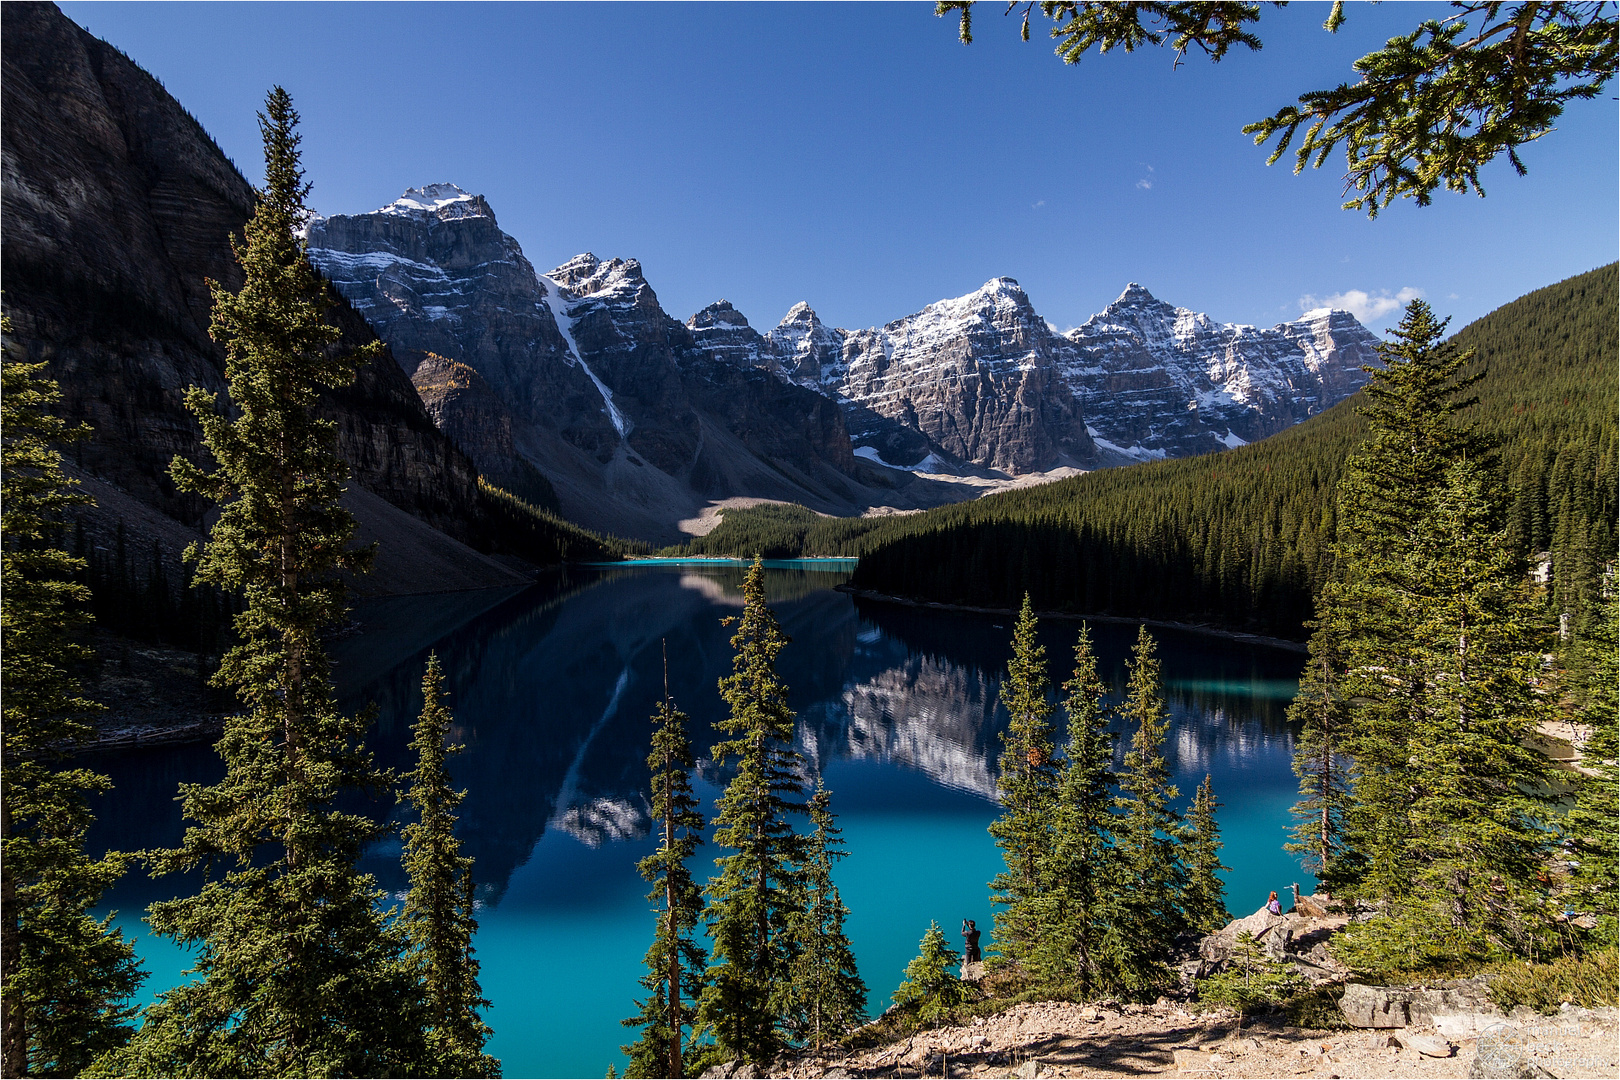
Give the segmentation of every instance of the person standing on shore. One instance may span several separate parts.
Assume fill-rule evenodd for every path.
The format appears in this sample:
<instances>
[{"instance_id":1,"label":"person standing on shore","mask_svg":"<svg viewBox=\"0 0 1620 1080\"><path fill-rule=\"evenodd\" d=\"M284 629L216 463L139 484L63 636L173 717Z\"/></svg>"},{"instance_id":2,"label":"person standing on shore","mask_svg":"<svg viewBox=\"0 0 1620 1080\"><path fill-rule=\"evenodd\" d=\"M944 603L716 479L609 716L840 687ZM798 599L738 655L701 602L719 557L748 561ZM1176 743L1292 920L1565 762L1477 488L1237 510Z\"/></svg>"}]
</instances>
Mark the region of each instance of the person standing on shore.
<instances>
[{"instance_id":1,"label":"person standing on shore","mask_svg":"<svg viewBox=\"0 0 1620 1080\"><path fill-rule=\"evenodd\" d=\"M962 926L962 933L965 940L964 965L978 963L982 960L979 943L980 933L973 920L964 920Z\"/></svg>"}]
</instances>

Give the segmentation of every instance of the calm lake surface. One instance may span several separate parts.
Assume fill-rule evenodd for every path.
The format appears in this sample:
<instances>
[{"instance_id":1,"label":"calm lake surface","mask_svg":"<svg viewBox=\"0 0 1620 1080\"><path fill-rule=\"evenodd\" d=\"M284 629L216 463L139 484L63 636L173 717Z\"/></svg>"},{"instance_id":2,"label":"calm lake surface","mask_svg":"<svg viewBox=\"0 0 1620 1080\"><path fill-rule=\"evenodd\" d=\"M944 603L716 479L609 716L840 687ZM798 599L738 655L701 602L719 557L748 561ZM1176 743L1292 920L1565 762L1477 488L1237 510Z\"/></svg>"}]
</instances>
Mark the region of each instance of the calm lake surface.
<instances>
[{"instance_id":1,"label":"calm lake surface","mask_svg":"<svg viewBox=\"0 0 1620 1080\"><path fill-rule=\"evenodd\" d=\"M382 763L408 769L409 726L420 708L420 678L430 648L441 656L464 753L450 760L457 784L467 788L458 834L474 858L481 923L476 943L494 1036L489 1046L511 1076L601 1076L635 1034L618 1023L631 1012L653 923L635 862L653 849L647 809L649 717L663 690L661 643L667 643L670 688L701 756L715 738L711 725L725 713L715 683L731 669L730 631L719 620L741 610L741 565L668 564L570 569L525 591L400 598L357 606L359 629L334 647L345 708L376 702L381 712L370 742ZM799 721L797 747L830 789L849 853L835 875L851 914L848 927L875 1014L885 1008L931 919L953 936L963 917L991 928L987 883L1001 864L986 827L994 817L995 762L1007 714L995 704L1013 633L1010 617L928 611L864 601L832 589L847 578L847 564L769 563L768 588L773 609L792 640L778 663ZM1185 802L1207 771L1220 801L1229 909L1245 915L1292 882L1313 886L1282 847L1297 786L1290 767L1295 732L1283 717L1304 658L1298 653L1172 630L1156 630L1173 719L1166 751ZM215 781L223 771L210 746L180 746L97 756L94 761L118 786L101 801L92 847L131 850L176 843L181 833L176 784ZM139 921L147 902L185 891L193 883L136 875L108 896L150 971L143 1000L179 982L188 957ZM1093 624L1104 676L1121 694L1134 625ZM1078 622L1052 619L1041 627L1054 683L1067 679ZM390 892L404 890L397 838L370 851L367 866ZM711 808L726 778L703 760L697 786Z\"/></svg>"}]
</instances>

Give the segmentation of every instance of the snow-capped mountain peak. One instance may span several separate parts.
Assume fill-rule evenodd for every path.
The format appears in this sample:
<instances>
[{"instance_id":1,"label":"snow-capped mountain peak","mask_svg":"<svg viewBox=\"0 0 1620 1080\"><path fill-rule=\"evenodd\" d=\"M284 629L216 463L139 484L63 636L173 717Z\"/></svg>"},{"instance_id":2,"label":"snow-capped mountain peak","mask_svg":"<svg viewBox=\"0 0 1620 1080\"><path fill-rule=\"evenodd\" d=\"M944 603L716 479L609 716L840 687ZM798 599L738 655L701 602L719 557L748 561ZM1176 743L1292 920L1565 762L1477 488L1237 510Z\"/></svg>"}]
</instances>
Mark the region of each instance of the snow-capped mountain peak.
<instances>
[{"instance_id":1,"label":"snow-capped mountain peak","mask_svg":"<svg viewBox=\"0 0 1620 1080\"><path fill-rule=\"evenodd\" d=\"M1135 282L1130 282L1112 304L1118 305L1123 304L1154 304L1158 302L1151 292L1143 286Z\"/></svg>"},{"instance_id":2,"label":"snow-capped mountain peak","mask_svg":"<svg viewBox=\"0 0 1620 1080\"><path fill-rule=\"evenodd\" d=\"M435 214L445 216L442 212L451 207L470 213L453 213L448 216L481 216L488 208L482 197L468 192L453 183L444 182L425 185L409 189L393 202L379 209L377 213L393 215L412 216L423 214Z\"/></svg>"}]
</instances>

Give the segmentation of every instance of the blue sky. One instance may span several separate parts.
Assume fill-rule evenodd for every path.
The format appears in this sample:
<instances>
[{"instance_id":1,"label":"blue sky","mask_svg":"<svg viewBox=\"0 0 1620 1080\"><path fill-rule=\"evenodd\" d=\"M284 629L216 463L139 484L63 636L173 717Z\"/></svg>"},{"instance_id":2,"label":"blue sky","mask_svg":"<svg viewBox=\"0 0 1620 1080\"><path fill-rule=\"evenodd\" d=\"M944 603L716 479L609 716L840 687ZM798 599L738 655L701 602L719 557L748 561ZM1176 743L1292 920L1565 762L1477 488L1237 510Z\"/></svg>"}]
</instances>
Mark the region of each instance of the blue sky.
<instances>
[{"instance_id":1,"label":"blue sky","mask_svg":"<svg viewBox=\"0 0 1620 1080\"><path fill-rule=\"evenodd\" d=\"M1320 30L1328 6L1304 2L1262 15L1262 53L1235 52L1217 66L1193 55L1177 70L1167 49L1094 57L1065 67L1039 37L1025 45L998 3L982 4L972 47L958 44L954 19L933 17L930 4L173 4L64 2L63 12L149 69L198 118L251 180L260 179L261 148L253 114L274 82L287 87L301 113L312 206L324 214L366 212L418 184L448 180L487 196L500 222L542 272L580 251L639 259L665 308L679 319L724 296L763 331L803 299L832 325L878 325L1002 275L1017 277L1043 315L1062 330L1081 323L1136 280L1165 300L1226 320L1272 325L1328 298L1349 296L1381 331L1398 297L1421 294L1458 326L1525 292L1617 258L1617 110L1613 96L1571 104L1557 131L1522 151L1528 178L1497 162L1481 174L1489 197L1437 193L1433 206L1393 205L1375 221L1340 209L1342 160L1297 177L1238 130L1301 94L1352 78L1351 62L1442 4L1350 4L1348 25L1335 36Z\"/></svg>"}]
</instances>

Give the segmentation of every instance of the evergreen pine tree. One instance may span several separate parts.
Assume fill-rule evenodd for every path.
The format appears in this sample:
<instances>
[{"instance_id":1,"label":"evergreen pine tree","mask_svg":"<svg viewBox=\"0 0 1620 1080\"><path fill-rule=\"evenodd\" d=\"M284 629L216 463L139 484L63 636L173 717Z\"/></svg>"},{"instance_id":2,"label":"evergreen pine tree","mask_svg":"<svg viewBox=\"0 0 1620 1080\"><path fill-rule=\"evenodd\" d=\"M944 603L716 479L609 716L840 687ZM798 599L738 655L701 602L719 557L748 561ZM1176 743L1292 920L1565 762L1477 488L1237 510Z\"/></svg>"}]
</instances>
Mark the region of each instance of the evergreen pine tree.
<instances>
[{"instance_id":1,"label":"evergreen pine tree","mask_svg":"<svg viewBox=\"0 0 1620 1080\"><path fill-rule=\"evenodd\" d=\"M1193 931L1204 934L1214 933L1232 920L1224 902L1224 884L1218 875L1220 871L1232 869L1219 863L1221 843L1216 811L1220 805L1213 795L1210 775L1206 775L1196 792L1182 837L1182 860L1186 873L1182 905L1184 917Z\"/></svg>"},{"instance_id":2,"label":"evergreen pine tree","mask_svg":"<svg viewBox=\"0 0 1620 1080\"><path fill-rule=\"evenodd\" d=\"M992 903L1002 907L995 915L992 944L1005 962L1023 966L1029 958L1029 951L1041 936L1039 900L1042 888L1039 871L1044 853L1048 850L1058 771L1051 718L1054 708L1047 695L1049 686L1044 649L1037 643L1037 621L1026 593L1014 630L1013 653L999 696L1009 715L1009 724L1002 736L1003 749L999 759L997 784L1002 813L988 828L1003 853L1005 869L990 882Z\"/></svg>"},{"instance_id":3,"label":"evergreen pine tree","mask_svg":"<svg viewBox=\"0 0 1620 1080\"><path fill-rule=\"evenodd\" d=\"M1455 415L1475 400L1461 395L1481 377L1460 374L1473 355L1441 342L1445 326L1421 300L1411 302L1390 343L1378 346L1386 366L1369 370L1366 443L1348 460L1340 485L1334 573L1318 602L1318 623L1336 638L1329 651L1344 660L1343 699L1354 703L1341 747L1352 760L1353 797L1344 814L1345 868L1358 876L1346 886L1373 895L1395 887L1406 873L1405 850L1413 836L1411 792L1419 785L1425 757L1409 746L1425 707L1427 673L1412 651L1411 628L1424 618L1420 602L1404 575L1405 559L1450 463L1465 458L1483 462L1490 448Z\"/></svg>"},{"instance_id":4,"label":"evergreen pine tree","mask_svg":"<svg viewBox=\"0 0 1620 1080\"><path fill-rule=\"evenodd\" d=\"M706 957L694 934L703 907L700 892L685 863L702 842L703 819L689 779L695 760L686 729L688 718L669 697L666 660L665 694L653 716L654 729L648 763L652 778L652 815L660 831L659 850L638 862L639 873L654 886L647 895L657 914L655 938L644 959L648 970L639 982L648 994L636 1016L623 1021L624 1026L642 1029L642 1035L634 1044L620 1048L630 1056L626 1077L682 1077L694 1073L684 1051L688 1027L694 1022L694 1008L703 990Z\"/></svg>"},{"instance_id":5,"label":"evergreen pine tree","mask_svg":"<svg viewBox=\"0 0 1620 1080\"><path fill-rule=\"evenodd\" d=\"M478 927L473 906L473 859L462 855L454 831L457 808L466 794L453 790L445 759L463 748L446 742L454 718L446 705L441 666L436 654L430 654L422 683L424 706L414 727L411 748L416 754L416 769L400 778L410 786L405 795L418 819L403 828L403 864L410 881L401 920L427 998L429 1047L440 1075L467 1077L500 1076L500 1062L482 1051L491 1032L479 1014L490 1003L482 997L472 941Z\"/></svg>"},{"instance_id":6,"label":"evergreen pine tree","mask_svg":"<svg viewBox=\"0 0 1620 1080\"><path fill-rule=\"evenodd\" d=\"M222 411L214 395L194 386L185 396L218 468L210 473L178 457L171 470L181 489L203 495L222 508L204 548L188 550L199 582L242 593L244 610L234 620L240 643L224 655L215 683L233 689L247 711L229 718L217 747L226 769L219 784L183 784L180 796L189 825L178 848L151 855L157 874L204 871L208 878L197 895L153 904L148 919L156 932L195 952L194 979L160 996L131 1044L103 1067L143 1075L418 1075L436 1068L427 1049L422 991L406 959L404 934L387 923L375 880L355 868L363 847L386 832L373 816L339 807L340 796L387 782L359 742L371 718L338 713L320 635L343 617L341 570L363 570L370 552L349 549L356 525L338 501L346 470L335 453L335 426L315 415L318 392L352 382L358 364L376 354L336 351L339 332L322 320L330 295L308 263L296 233L308 214L292 100L277 86L260 116L267 180L235 252L246 277L237 294L215 284L212 335L224 345L231 413Z\"/></svg>"},{"instance_id":7,"label":"evergreen pine tree","mask_svg":"<svg viewBox=\"0 0 1620 1080\"><path fill-rule=\"evenodd\" d=\"M1545 764L1524 745L1545 705L1531 687L1539 678L1542 626L1508 539L1507 498L1496 481L1491 446L1455 415L1473 401L1460 395L1481 375L1460 375L1471 354L1440 341L1445 327L1420 300L1412 302L1366 389L1369 438L1348 462L1340 487L1335 572L1319 600L1315 665L1323 664L1328 687L1312 686L1303 708L1338 724L1343 735L1331 751L1312 731L1306 754L1343 753L1350 759L1350 797L1343 805L1340 851L1330 853L1329 879L1356 897L1384 903L1390 917L1352 928L1337 946L1340 956L1364 973L1534 952L1546 928L1535 883L1547 855Z\"/></svg>"},{"instance_id":8,"label":"evergreen pine tree","mask_svg":"<svg viewBox=\"0 0 1620 1080\"><path fill-rule=\"evenodd\" d=\"M951 1009L969 999L971 989L955 974L962 957L949 947L937 921L933 921L921 941L919 955L909 962L905 970L905 979L894 993L894 1001L897 1006L916 1008L919 1019L931 1023L945 1018Z\"/></svg>"},{"instance_id":9,"label":"evergreen pine tree","mask_svg":"<svg viewBox=\"0 0 1620 1080\"><path fill-rule=\"evenodd\" d=\"M6 1076L76 1076L99 1054L129 1039L134 1009L125 1004L142 980L130 945L110 923L87 914L123 872L124 860L115 854L92 860L83 847L92 820L86 796L108 789L107 779L89 769L64 767L65 750L91 731L84 718L100 706L84 698L74 669L92 659L90 649L74 640L85 628L88 590L73 580L86 565L60 548L64 510L89 501L64 474L58 445L84 435L47 411L60 395L43 366L14 359L7 341L0 377L0 624L3 690L3 771L0 775L0 965L0 1067ZM0 318L0 331L11 334L10 319Z\"/></svg>"},{"instance_id":10,"label":"evergreen pine tree","mask_svg":"<svg viewBox=\"0 0 1620 1080\"><path fill-rule=\"evenodd\" d=\"M1582 750L1582 766L1588 771L1577 792L1577 801L1563 825L1575 865L1571 878L1574 909L1597 916L1595 939L1612 947L1620 935L1616 907L1620 891L1620 847L1617 843L1617 821L1620 817L1620 792L1617 788L1617 630L1620 622L1614 580L1610 578L1585 642L1587 694L1580 716L1591 732Z\"/></svg>"},{"instance_id":11,"label":"evergreen pine tree","mask_svg":"<svg viewBox=\"0 0 1620 1080\"><path fill-rule=\"evenodd\" d=\"M867 988L859 976L853 951L843 928L848 911L832 878L832 862L844 856L843 842L830 809L830 794L819 782L807 806L813 831L808 840L802 882L805 902L795 916L796 955L792 968L789 1026L799 1041L820 1051L825 1037L837 1037L865 1022Z\"/></svg>"},{"instance_id":12,"label":"evergreen pine tree","mask_svg":"<svg viewBox=\"0 0 1620 1080\"><path fill-rule=\"evenodd\" d=\"M1176 840L1182 824L1171 803L1179 796L1162 753L1169 722L1161 692L1161 673L1154 640L1143 624L1132 652L1126 700L1119 711L1135 728L1119 781L1121 792L1115 803L1121 812L1114 829L1118 886L1110 897L1104 952L1116 986L1124 993L1139 996L1155 992L1170 976L1163 959L1174 940L1187 928L1181 907L1185 878Z\"/></svg>"},{"instance_id":13,"label":"evergreen pine tree","mask_svg":"<svg viewBox=\"0 0 1620 1080\"><path fill-rule=\"evenodd\" d=\"M1084 998L1106 981L1099 952L1109 891L1116 887L1112 846L1114 779L1112 768L1115 747L1104 702L1108 689L1099 676L1088 625L1083 623L1076 646L1074 673L1064 686L1068 731L1066 757L1058 779L1050 843L1043 856L1039 875L1044 884L1038 905L1040 933L1030 952L1031 972L1040 982L1057 987L1073 986Z\"/></svg>"},{"instance_id":14,"label":"evergreen pine tree","mask_svg":"<svg viewBox=\"0 0 1620 1080\"><path fill-rule=\"evenodd\" d=\"M1408 775L1410 837L1396 857L1377 860L1360 888L1390 905L1388 915L1345 934L1338 955L1362 971L1413 970L1433 964L1535 953L1548 929L1542 886L1549 846L1548 763L1528 744L1545 707L1532 687L1541 670L1541 620L1522 572L1506 546L1499 510L1503 504L1483 470L1466 458L1449 467L1395 570L1418 613L1399 658L1420 673L1423 692L1407 744L1416 761Z\"/></svg>"},{"instance_id":15,"label":"evergreen pine tree","mask_svg":"<svg viewBox=\"0 0 1620 1080\"><path fill-rule=\"evenodd\" d=\"M1350 873L1340 867L1345 814L1350 794L1344 746L1349 712L1341 688L1345 671L1334 626L1319 624L1310 641L1310 657L1301 679L1298 693L1288 708L1288 719L1301 725L1292 766L1300 784L1300 798L1293 809L1296 822L1287 850L1302 853L1301 865L1331 888Z\"/></svg>"},{"instance_id":16,"label":"evergreen pine tree","mask_svg":"<svg viewBox=\"0 0 1620 1080\"><path fill-rule=\"evenodd\" d=\"M766 602L762 559L757 556L744 578L744 613L725 621L735 624L733 673L719 682L731 714L718 725L730 738L714 745L711 756L718 765L735 761L736 773L719 801L713 841L732 853L716 859L719 871L705 890L713 955L699 1009L699 1025L712 1036L722 1057L764 1063L785 1045L781 1024L795 951L791 920L799 905L801 846L787 815L802 812L799 754L791 747L795 719L787 704L787 689L775 672L776 657L789 641Z\"/></svg>"}]
</instances>

